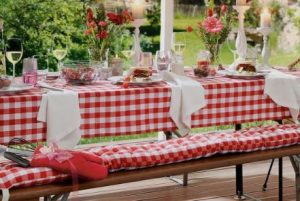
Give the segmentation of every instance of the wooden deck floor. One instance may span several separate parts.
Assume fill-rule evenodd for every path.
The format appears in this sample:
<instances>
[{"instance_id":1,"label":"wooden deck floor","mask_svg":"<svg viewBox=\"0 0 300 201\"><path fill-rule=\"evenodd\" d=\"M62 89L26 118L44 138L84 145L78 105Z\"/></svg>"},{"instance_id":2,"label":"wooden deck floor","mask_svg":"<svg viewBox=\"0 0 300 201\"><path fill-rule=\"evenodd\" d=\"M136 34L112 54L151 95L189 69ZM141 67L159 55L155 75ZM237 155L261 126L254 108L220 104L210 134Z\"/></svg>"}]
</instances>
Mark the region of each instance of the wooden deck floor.
<instances>
[{"instance_id":1,"label":"wooden deck floor","mask_svg":"<svg viewBox=\"0 0 300 201\"><path fill-rule=\"evenodd\" d=\"M98 200L105 201L174 201L194 201L198 200L219 201L234 201L233 196L235 192L235 171L234 167L229 167L220 169L201 172L196 172L189 175L189 187L184 187L180 186L166 178L162 178L130 183L95 189L77 192L72 194L71 201L94 201ZM278 161L275 162L273 168L270 178L267 191L262 193L262 186L271 161L262 161L264 162L253 163L244 165L244 192L253 197L258 198L264 201L277 201L278 190L277 175L278 171L277 166ZM294 172L288 158L284 158L284 201L295 201Z\"/></svg>"}]
</instances>

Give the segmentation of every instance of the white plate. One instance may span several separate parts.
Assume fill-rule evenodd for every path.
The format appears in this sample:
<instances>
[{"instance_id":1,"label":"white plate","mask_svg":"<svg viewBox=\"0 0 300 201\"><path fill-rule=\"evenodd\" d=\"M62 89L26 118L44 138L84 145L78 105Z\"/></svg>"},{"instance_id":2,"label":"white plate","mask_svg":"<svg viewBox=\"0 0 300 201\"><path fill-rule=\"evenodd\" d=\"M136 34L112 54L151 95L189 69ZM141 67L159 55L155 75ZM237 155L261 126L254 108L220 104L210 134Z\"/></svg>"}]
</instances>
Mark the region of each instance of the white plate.
<instances>
[{"instance_id":1,"label":"white plate","mask_svg":"<svg viewBox=\"0 0 300 201\"><path fill-rule=\"evenodd\" d=\"M127 83L130 85L142 85L153 84L158 83L162 81L162 78L158 76L153 76L149 77L149 79L137 79L133 81ZM123 84L124 80L124 77L116 76L118 77L112 77L107 80L111 81L116 84Z\"/></svg>"},{"instance_id":2,"label":"white plate","mask_svg":"<svg viewBox=\"0 0 300 201\"><path fill-rule=\"evenodd\" d=\"M230 78L239 79L250 79L265 78L263 77L269 73L267 72L258 72L251 74L242 74L236 71L221 70L216 72L219 73L217 74L223 75Z\"/></svg>"},{"instance_id":3,"label":"white plate","mask_svg":"<svg viewBox=\"0 0 300 201\"><path fill-rule=\"evenodd\" d=\"M8 88L4 89L0 89L0 93L9 93L20 92L32 89L33 87L34 89L34 86L27 84L17 84L13 86L11 86Z\"/></svg>"}]
</instances>

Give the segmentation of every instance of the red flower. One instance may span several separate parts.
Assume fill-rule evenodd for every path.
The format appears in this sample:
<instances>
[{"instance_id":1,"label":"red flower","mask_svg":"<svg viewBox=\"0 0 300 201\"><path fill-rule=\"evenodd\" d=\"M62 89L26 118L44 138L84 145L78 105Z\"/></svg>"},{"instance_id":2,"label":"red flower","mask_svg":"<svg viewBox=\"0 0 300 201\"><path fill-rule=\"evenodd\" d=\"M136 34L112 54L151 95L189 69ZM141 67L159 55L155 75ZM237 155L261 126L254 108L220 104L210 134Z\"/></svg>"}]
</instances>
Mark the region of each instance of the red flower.
<instances>
[{"instance_id":1,"label":"red flower","mask_svg":"<svg viewBox=\"0 0 300 201\"><path fill-rule=\"evenodd\" d=\"M187 32L192 32L193 30L194 29L190 26L189 25L186 29Z\"/></svg>"},{"instance_id":2,"label":"red flower","mask_svg":"<svg viewBox=\"0 0 300 201\"><path fill-rule=\"evenodd\" d=\"M91 34L92 32L92 30L88 29L84 31L84 34L87 36Z\"/></svg>"},{"instance_id":3,"label":"red flower","mask_svg":"<svg viewBox=\"0 0 300 201\"><path fill-rule=\"evenodd\" d=\"M206 32L211 33L218 33L222 31L223 27L223 25L221 21L214 17L208 17L206 20L205 18L204 25Z\"/></svg>"},{"instance_id":4,"label":"red flower","mask_svg":"<svg viewBox=\"0 0 300 201\"><path fill-rule=\"evenodd\" d=\"M91 8L88 8L87 10L87 14L86 18L87 16L87 21L90 22L92 22L94 19L93 12Z\"/></svg>"},{"instance_id":5,"label":"red flower","mask_svg":"<svg viewBox=\"0 0 300 201\"><path fill-rule=\"evenodd\" d=\"M227 5L223 4L221 7L221 11L223 14L227 12L228 8Z\"/></svg>"},{"instance_id":6,"label":"red flower","mask_svg":"<svg viewBox=\"0 0 300 201\"><path fill-rule=\"evenodd\" d=\"M107 16L109 20L113 23L117 25L122 25L124 23L124 19L122 15L118 15L114 13L110 12L111 13L107 13Z\"/></svg>"},{"instance_id":7,"label":"red flower","mask_svg":"<svg viewBox=\"0 0 300 201\"><path fill-rule=\"evenodd\" d=\"M132 16L128 10L124 10L122 13L123 18L123 22L126 23L128 23L134 20Z\"/></svg>"},{"instance_id":8,"label":"red flower","mask_svg":"<svg viewBox=\"0 0 300 201\"><path fill-rule=\"evenodd\" d=\"M107 30L104 30L102 31L96 35L96 38L99 39L104 39L108 38L108 34Z\"/></svg>"},{"instance_id":9,"label":"red flower","mask_svg":"<svg viewBox=\"0 0 300 201\"><path fill-rule=\"evenodd\" d=\"M107 26L107 22L103 21L101 21L97 24L102 27L103 27Z\"/></svg>"},{"instance_id":10,"label":"red flower","mask_svg":"<svg viewBox=\"0 0 300 201\"><path fill-rule=\"evenodd\" d=\"M96 25L95 21L89 21L91 22L87 22L87 27L90 28L95 28L96 26Z\"/></svg>"},{"instance_id":11,"label":"red flower","mask_svg":"<svg viewBox=\"0 0 300 201\"><path fill-rule=\"evenodd\" d=\"M212 17L213 15L213 9L209 8L211 9L208 9L207 13L208 17Z\"/></svg>"}]
</instances>

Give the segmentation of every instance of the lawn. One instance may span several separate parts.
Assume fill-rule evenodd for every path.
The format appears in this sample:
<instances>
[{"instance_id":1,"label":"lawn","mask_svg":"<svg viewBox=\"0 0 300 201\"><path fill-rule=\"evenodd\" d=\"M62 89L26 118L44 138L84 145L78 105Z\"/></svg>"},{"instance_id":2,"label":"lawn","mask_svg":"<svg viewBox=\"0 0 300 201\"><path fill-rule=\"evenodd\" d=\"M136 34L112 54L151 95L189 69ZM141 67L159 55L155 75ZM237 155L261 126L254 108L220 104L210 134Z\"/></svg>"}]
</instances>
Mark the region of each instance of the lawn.
<instances>
[{"instance_id":1,"label":"lawn","mask_svg":"<svg viewBox=\"0 0 300 201\"><path fill-rule=\"evenodd\" d=\"M184 53L185 63L187 65L194 65L196 62L197 52L202 49L203 49L203 45L195 32L192 33L186 33L182 34L184 38L185 36L187 46ZM300 53L300 46L296 51L288 53L284 52L278 48L271 51L270 61L270 65L271 64L275 66L285 66L290 63L294 61L299 57ZM174 21L174 29L186 29L186 27L190 25L191 26L195 29L197 28L197 23L202 19L198 18L183 18L179 17L181 18L176 18ZM232 43L224 43L222 46L221 52L220 53L220 57L221 63L226 64L231 64L233 61L233 55L229 47L234 48L234 44ZM155 40L159 40L158 36ZM277 35L279 34L275 34L273 35Z\"/></svg>"}]
</instances>

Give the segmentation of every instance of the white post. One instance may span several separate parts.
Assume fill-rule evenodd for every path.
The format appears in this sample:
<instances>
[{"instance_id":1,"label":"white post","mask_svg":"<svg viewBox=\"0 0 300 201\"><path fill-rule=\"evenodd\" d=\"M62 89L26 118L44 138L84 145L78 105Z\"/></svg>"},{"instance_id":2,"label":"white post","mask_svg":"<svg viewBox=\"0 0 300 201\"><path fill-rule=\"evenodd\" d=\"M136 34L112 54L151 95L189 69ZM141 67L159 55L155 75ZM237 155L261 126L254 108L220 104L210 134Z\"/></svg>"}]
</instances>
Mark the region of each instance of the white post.
<instances>
[{"instance_id":1,"label":"white post","mask_svg":"<svg viewBox=\"0 0 300 201\"><path fill-rule=\"evenodd\" d=\"M166 51L171 50L171 44L173 29L174 8L174 0L161 0L161 27L160 46L160 50Z\"/></svg>"}]
</instances>

